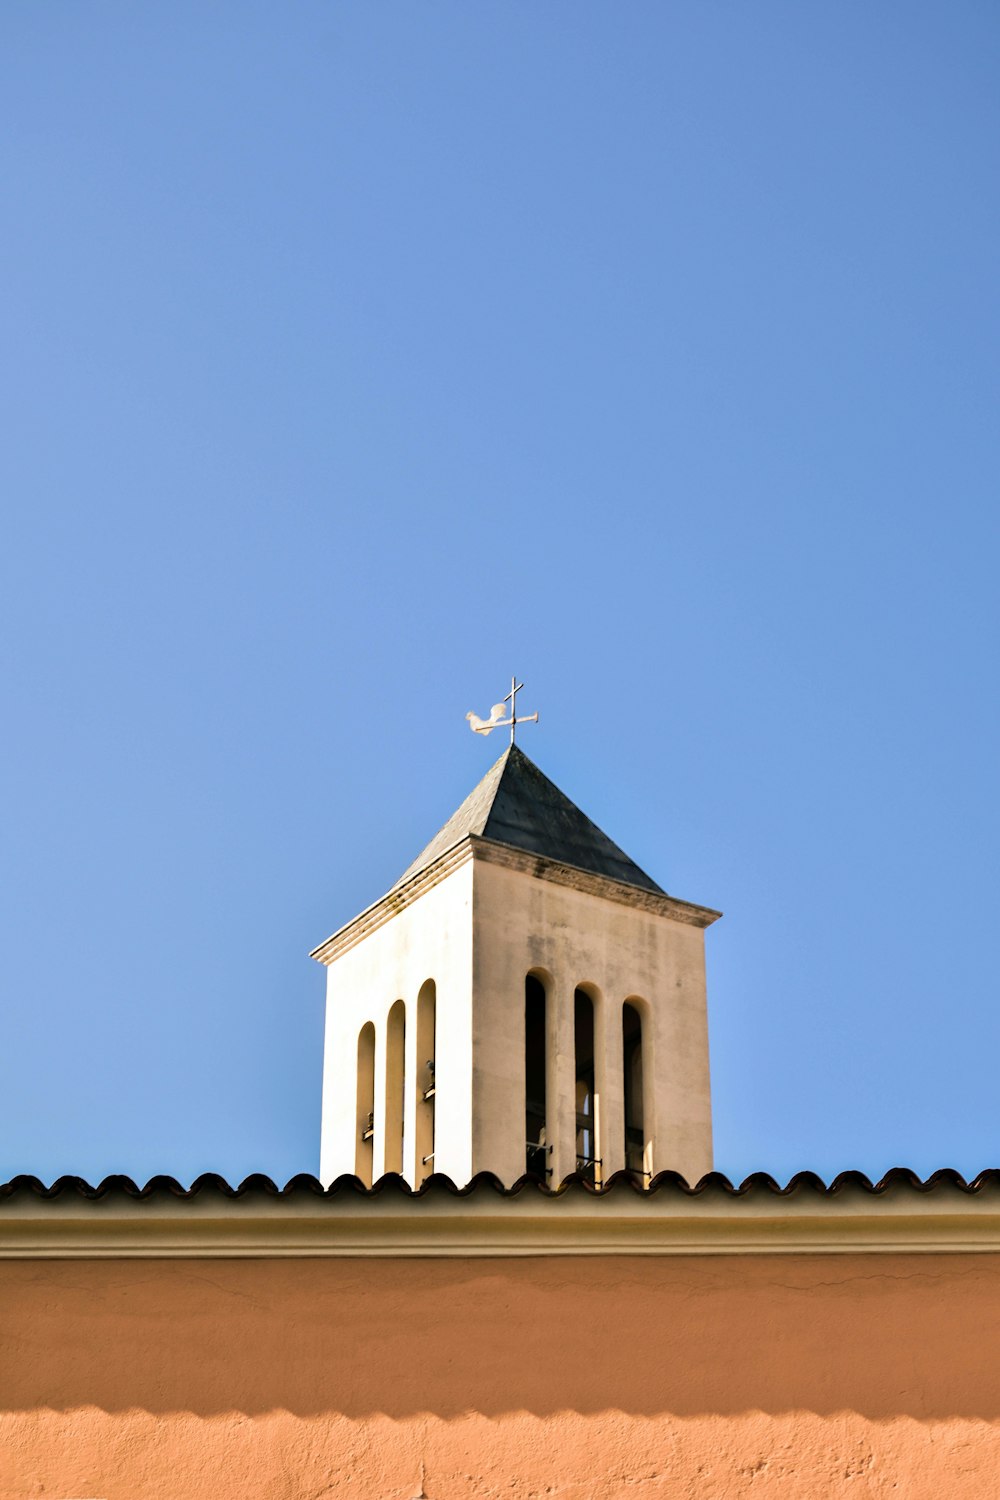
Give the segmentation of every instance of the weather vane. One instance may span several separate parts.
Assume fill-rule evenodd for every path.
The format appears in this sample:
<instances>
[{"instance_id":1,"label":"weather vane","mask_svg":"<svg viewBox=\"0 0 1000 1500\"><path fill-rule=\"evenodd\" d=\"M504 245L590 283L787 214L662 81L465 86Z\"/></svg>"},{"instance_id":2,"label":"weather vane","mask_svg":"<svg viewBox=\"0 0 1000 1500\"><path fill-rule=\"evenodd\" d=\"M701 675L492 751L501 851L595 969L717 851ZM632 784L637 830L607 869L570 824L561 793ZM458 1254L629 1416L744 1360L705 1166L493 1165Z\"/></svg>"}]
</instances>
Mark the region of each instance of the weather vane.
<instances>
[{"instance_id":1,"label":"weather vane","mask_svg":"<svg viewBox=\"0 0 1000 1500\"><path fill-rule=\"evenodd\" d=\"M483 719L471 710L466 716L473 732L486 735L497 727L510 727L510 743L515 744L515 731L518 724L530 722L538 722L539 717L537 712L531 715L516 716L516 695L525 686L517 683L516 676L511 678L511 691L502 702L493 705L488 719ZM510 718L505 717L507 703L510 703Z\"/></svg>"}]
</instances>

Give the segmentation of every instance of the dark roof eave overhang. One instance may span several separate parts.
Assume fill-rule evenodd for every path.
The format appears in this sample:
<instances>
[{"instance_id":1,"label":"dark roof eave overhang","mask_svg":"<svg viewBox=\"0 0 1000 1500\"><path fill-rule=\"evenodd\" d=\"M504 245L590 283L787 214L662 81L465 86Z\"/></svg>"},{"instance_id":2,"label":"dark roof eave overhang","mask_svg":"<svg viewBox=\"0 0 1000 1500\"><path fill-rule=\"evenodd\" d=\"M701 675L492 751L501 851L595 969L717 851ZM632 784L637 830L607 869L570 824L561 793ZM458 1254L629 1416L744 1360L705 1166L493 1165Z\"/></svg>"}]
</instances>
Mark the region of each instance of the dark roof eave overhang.
<instances>
[{"instance_id":1,"label":"dark roof eave overhang","mask_svg":"<svg viewBox=\"0 0 1000 1500\"><path fill-rule=\"evenodd\" d=\"M489 1193L508 1200L525 1194L558 1199L578 1192L599 1199L630 1193L646 1198L662 1193L687 1198L712 1197L740 1200L754 1194L786 1199L801 1195L832 1199L852 1194L878 1198L893 1194L978 1196L987 1193L1000 1195L1000 1168L987 1168L968 1178L954 1168L941 1168L923 1178L913 1170L898 1165L875 1179L856 1169L843 1170L827 1180L812 1170L795 1171L784 1183L768 1172L756 1171L737 1182L715 1169L691 1184L682 1174L669 1170L659 1171L646 1186L636 1173L625 1170L614 1173L598 1186L577 1171L554 1186L528 1173L508 1187L492 1172L480 1171L466 1185L458 1185L444 1173L433 1173L415 1190L397 1173L387 1173L368 1187L354 1174L342 1174L326 1185L312 1173L297 1173L282 1185L265 1173L255 1172L233 1184L216 1172L203 1172L186 1186L171 1174L155 1174L142 1184L126 1174L110 1174L94 1184L79 1176L65 1173L47 1184L36 1175L23 1173L0 1184L0 1204L25 1194L48 1202L67 1196L96 1201L119 1195L146 1201L160 1195L190 1201L202 1195L239 1199L257 1195L288 1199L300 1193L330 1199L343 1195L372 1198L391 1192L411 1200L440 1196L466 1198Z\"/></svg>"}]
</instances>

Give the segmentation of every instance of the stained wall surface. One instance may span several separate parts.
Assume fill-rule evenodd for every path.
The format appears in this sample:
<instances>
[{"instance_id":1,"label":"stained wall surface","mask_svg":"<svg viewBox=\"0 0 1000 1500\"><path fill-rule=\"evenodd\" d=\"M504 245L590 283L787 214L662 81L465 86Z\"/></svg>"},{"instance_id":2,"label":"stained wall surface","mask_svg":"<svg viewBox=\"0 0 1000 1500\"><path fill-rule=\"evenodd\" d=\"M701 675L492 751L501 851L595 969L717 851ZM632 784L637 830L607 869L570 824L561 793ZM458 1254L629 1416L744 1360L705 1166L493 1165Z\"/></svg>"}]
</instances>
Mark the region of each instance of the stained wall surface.
<instances>
[{"instance_id":1,"label":"stained wall surface","mask_svg":"<svg viewBox=\"0 0 1000 1500\"><path fill-rule=\"evenodd\" d=\"M0 1266L0 1498L60 1500L383 1500L494 1500L693 1497L813 1500L818 1496L993 1497L1000 1458L1000 1256L850 1255L463 1260L7 1261Z\"/></svg>"},{"instance_id":2,"label":"stained wall surface","mask_svg":"<svg viewBox=\"0 0 1000 1500\"><path fill-rule=\"evenodd\" d=\"M524 978L529 969L547 975L549 1136L554 1148L549 1163L556 1184L577 1168L573 1012L575 987L584 985L595 995L597 1140L605 1178L624 1168L624 1088L622 1070L622 1003L628 999L644 1010L644 1110L653 1143L649 1169L654 1173L667 1163L693 1183L713 1168L704 928L479 859L474 874L474 1098L473 1170L491 1170L510 1185L525 1171L523 1115L510 1107L524 1098Z\"/></svg>"}]
</instances>

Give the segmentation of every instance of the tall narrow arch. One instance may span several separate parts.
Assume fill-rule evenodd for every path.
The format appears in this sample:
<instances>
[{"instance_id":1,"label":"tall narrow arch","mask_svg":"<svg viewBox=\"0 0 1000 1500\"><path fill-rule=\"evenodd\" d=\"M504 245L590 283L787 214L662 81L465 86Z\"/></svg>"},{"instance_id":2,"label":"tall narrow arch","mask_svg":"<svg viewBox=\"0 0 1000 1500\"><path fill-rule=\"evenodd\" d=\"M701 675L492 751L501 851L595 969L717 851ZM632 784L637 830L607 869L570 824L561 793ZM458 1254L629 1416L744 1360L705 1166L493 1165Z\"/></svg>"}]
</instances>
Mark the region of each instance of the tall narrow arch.
<instances>
[{"instance_id":1,"label":"tall narrow arch","mask_svg":"<svg viewBox=\"0 0 1000 1500\"><path fill-rule=\"evenodd\" d=\"M384 1166L386 1172L403 1173L403 1144L405 1077L405 1003L398 999L389 1010L386 1031L386 1076L384 1150Z\"/></svg>"},{"instance_id":2,"label":"tall narrow arch","mask_svg":"<svg viewBox=\"0 0 1000 1500\"><path fill-rule=\"evenodd\" d=\"M361 1027L357 1044L355 1173L365 1185L371 1186L373 1179L374 1103L375 1067L375 1026L369 1022Z\"/></svg>"},{"instance_id":3,"label":"tall narrow arch","mask_svg":"<svg viewBox=\"0 0 1000 1500\"><path fill-rule=\"evenodd\" d=\"M576 1111L576 1169L585 1179L597 1184L601 1179L600 1137L596 1075L597 1011L595 996L587 989L578 986L574 994L575 1107Z\"/></svg>"},{"instance_id":4,"label":"tall narrow arch","mask_svg":"<svg viewBox=\"0 0 1000 1500\"><path fill-rule=\"evenodd\" d=\"M643 1047L643 1021L641 1009L634 1002L626 1001L622 1008L622 1029L624 1104L624 1157L626 1169L644 1177L648 1176L648 1157L644 1110Z\"/></svg>"},{"instance_id":5,"label":"tall narrow arch","mask_svg":"<svg viewBox=\"0 0 1000 1500\"><path fill-rule=\"evenodd\" d=\"M416 1114L416 1185L434 1171L436 1087L436 983L430 978L421 986L417 1000L416 1025L416 1059L417 1081Z\"/></svg>"},{"instance_id":6,"label":"tall narrow arch","mask_svg":"<svg viewBox=\"0 0 1000 1500\"><path fill-rule=\"evenodd\" d=\"M524 1034L525 1110L525 1172L544 1178L549 1175L548 1157L551 1151L547 1125L547 992L544 980L537 973L531 972L525 978Z\"/></svg>"}]
</instances>

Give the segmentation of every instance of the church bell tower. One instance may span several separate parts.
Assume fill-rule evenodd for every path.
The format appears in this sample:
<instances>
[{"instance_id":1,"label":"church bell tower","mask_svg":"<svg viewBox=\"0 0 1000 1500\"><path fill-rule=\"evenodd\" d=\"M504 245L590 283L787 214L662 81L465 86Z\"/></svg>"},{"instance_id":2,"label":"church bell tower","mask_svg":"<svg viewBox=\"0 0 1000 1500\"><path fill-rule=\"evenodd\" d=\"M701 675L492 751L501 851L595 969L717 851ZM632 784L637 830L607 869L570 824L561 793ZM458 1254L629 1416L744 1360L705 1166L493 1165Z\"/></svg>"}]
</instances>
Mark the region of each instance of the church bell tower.
<instances>
[{"instance_id":1,"label":"church bell tower","mask_svg":"<svg viewBox=\"0 0 1000 1500\"><path fill-rule=\"evenodd\" d=\"M436 1171L460 1185L487 1169L509 1186L528 1171L555 1186L574 1171L598 1185L625 1168L646 1184L661 1169L676 1170L693 1182L713 1167L703 931L721 914L668 896L512 743L389 893L324 942L312 953L328 970L321 1163L323 1181L354 1173L368 1184L393 1171L415 1186Z\"/></svg>"}]
</instances>

